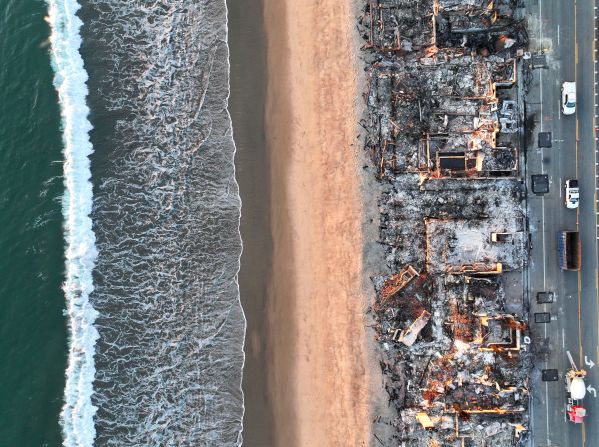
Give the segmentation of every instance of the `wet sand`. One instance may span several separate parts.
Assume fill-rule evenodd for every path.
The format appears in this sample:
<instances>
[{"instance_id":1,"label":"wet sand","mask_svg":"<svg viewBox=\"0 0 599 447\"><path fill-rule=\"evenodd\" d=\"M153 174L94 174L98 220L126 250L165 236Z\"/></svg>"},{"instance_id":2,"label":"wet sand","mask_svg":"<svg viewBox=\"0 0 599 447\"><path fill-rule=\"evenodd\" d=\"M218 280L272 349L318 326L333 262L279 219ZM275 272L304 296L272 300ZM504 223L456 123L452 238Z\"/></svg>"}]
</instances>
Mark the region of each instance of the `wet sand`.
<instances>
[{"instance_id":1,"label":"wet sand","mask_svg":"<svg viewBox=\"0 0 599 447\"><path fill-rule=\"evenodd\" d=\"M246 447L264 447L283 445L311 446L368 445L370 427L368 390L377 374L367 375L365 352L370 353L368 362L379 368L369 349L365 351L361 224L363 219L361 203L355 105L362 102L354 75L358 73L354 57L360 42L352 42L353 16L350 8L332 0L307 5L301 0L263 0L250 0L242 3L230 0L229 6L229 41L231 53L231 89L230 108L237 148L236 167L243 203L241 229L244 247L239 278L242 303L248 321L243 385L245 404L243 440ZM264 48L263 17L267 24L268 47Z\"/></svg>"},{"instance_id":2,"label":"wet sand","mask_svg":"<svg viewBox=\"0 0 599 447\"><path fill-rule=\"evenodd\" d=\"M362 276L362 213L355 102L361 93L356 77L358 70L355 55L359 44L353 40L354 18L351 2L332 0L264 0L267 48L266 137L269 151L271 219L273 254L267 301L268 322L266 362L268 398L272 410L275 445L314 446L367 445L370 438L369 393L370 380L366 366L364 303Z\"/></svg>"},{"instance_id":3,"label":"wet sand","mask_svg":"<svg viewBox=\"0 0 599 447\"><path fill-rule=\"evenodd\" d=\"M267 340L267 287L272 261L272 247L270 223L269 160L265 139L264 114L266 83L266 52L263 28L263 15L262 0L228 0L229 41L231 66L231 93L229 104L237 150L235 159L237 180L239 184L242 201L241 233L243 242L243 249L239 279L241 299L247 321L246 339L244 348L246 356L243 374L243 384L245 410L243 424L243 447L268 447L273 445L272 410L267 392L266 344Z\"/></svg>"}]
</instances>

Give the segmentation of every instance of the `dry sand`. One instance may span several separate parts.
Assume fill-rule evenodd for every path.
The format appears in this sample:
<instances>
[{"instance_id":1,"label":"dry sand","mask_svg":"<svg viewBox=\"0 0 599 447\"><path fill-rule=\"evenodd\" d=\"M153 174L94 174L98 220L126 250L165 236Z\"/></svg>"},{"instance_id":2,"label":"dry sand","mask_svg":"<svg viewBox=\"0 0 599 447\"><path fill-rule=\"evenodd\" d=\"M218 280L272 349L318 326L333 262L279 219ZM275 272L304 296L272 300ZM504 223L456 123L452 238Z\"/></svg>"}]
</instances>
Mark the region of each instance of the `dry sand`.
<instances>
[{"instance_id":1,"label":"dry sand","mask_svg":"<svg viewBox=\"0 0 599 447\"><path fill-rule=\"evenodd\" d=\"M265 16L267 47L267 67L266 134L271 160L271 219L273 238L273 266L268 296L269 340L267 349L269 398L272 404L276 445L312 446L366 446L370 438L369 383L365 350L364 297L362 291L362 214L355 102L360 95L355 54L358 48L352 31L355 27L351 2L335 0L265 0Z\"/></svg>"}]
</instances>

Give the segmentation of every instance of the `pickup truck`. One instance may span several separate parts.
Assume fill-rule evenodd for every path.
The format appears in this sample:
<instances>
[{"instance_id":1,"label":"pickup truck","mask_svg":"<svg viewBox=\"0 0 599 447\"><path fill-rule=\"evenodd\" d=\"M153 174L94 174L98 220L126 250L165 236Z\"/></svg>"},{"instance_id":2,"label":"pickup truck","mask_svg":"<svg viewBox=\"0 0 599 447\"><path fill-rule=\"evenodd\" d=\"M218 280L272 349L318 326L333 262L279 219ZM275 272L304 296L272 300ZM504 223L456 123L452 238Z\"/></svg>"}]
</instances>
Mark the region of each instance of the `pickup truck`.
<instances>
[{"instance_id":1,"label":"pickup truck","mask_svg":"<svg viewBox=\"0 0 599 447\"><path fill-rule=\"evenodd\" d=\"M575 179L568 179L565 183L565 204L568 209L574 209L578 208L579 202L579 194L578 181Z\"/></svg>"}]
</instances>

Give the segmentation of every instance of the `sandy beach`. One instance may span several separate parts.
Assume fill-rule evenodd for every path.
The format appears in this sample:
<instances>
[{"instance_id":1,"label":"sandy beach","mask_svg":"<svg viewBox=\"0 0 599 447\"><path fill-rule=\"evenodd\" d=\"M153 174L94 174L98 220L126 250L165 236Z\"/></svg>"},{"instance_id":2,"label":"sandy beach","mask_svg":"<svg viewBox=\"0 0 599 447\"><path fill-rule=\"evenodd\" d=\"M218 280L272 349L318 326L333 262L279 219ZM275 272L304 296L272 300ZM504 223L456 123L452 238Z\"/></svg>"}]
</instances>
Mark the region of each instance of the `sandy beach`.
<instances>
[{"instance_id":1,"label":"sandy beach","mask_svg":"<svg viewBox=\"0 0 599 447\"><path fill-rule=\"evenodd\" d=\"M267 55L266 136L270 156L271 218L273 245L273 266L268 287L268 335L267 350L268 396L272 407L275 445L317 446L368 445L370 430L364 320L364 298L362 290L362 218L355 104L359 89L355 54L359 45L353 40L354 18L351 3L328 0L309 2L302 0L265 0Z\"/></svg>"}]
</instances>

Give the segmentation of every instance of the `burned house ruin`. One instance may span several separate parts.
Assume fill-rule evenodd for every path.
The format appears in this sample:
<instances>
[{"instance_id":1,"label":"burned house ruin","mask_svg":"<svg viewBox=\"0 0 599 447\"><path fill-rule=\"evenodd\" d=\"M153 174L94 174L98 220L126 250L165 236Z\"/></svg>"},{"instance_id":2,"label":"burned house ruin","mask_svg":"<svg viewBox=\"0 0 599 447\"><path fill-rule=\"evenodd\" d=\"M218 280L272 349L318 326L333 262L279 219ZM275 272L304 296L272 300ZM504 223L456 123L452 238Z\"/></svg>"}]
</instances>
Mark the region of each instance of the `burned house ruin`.
<instances>
[{"instance_id":1,"label":"burned house ruin","mask_svg":"<svg viewBox=\"0 0 599 447\"><path fill-rule=\"evenodd\" d=\"M521 179L522 111L521 65L528 38L518 0L366 0L359 22L367 62L368 84L364 97L367 105L365 148L372 163L370 169L383 186L379 202L380 218L379 241L384 248L386 265L391 273L372 277L377 297L372 307L377 337L383 356L381 363L384 385L398 417L389 422L395 428L393 443L402 446L523 446L528 432L528 376L530 368L523 277L528 261L529 242L523 203L524 191Z\"/></svg>"}]
</instances>

